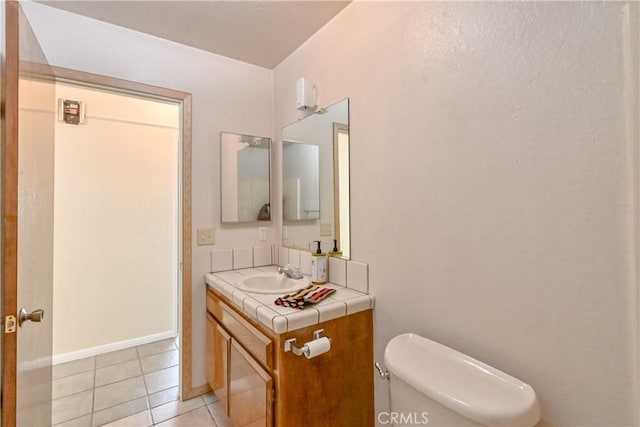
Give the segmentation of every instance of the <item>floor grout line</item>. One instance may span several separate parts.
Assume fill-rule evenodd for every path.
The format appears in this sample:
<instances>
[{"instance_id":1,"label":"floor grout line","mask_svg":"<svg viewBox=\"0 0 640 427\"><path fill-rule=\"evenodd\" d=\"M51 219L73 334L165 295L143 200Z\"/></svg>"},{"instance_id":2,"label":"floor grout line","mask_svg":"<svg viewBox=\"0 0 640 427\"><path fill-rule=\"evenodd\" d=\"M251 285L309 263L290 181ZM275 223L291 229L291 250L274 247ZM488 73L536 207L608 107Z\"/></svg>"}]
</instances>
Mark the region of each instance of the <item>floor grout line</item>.
<instances>
[{"instance_id":1,"label":"floor grout line","mask_svg":"<svg viewBox=\"0 0 640 427\"><path fill-rule=\"evenodd\" d=\"M95 404L96 394L97 369L97 357L94 356L94 365L93 374L94 372L93 387L92 393L93 395L92 400L92 404L90 422L90 426L93 427L94 423Z\"/></svg>"},{"instance_id":2,"label":"floor grout line","mask_svg":"<svg viewBox=\"0 0 640 427\"><path fill-rule=\"evenodd\" d=\"M147 406L147 410L149 411L149 415L153 426L155 425L155 421L153 417L153 414L151 410L151 406L149 398L149 391L146 380L144 370L142 364L140 352L138 346L136 346L136 352L138 356L138 363L140 370L142 374L143 382L145 389L146 395L145 395Z\"/></svg>"}]
</instances>

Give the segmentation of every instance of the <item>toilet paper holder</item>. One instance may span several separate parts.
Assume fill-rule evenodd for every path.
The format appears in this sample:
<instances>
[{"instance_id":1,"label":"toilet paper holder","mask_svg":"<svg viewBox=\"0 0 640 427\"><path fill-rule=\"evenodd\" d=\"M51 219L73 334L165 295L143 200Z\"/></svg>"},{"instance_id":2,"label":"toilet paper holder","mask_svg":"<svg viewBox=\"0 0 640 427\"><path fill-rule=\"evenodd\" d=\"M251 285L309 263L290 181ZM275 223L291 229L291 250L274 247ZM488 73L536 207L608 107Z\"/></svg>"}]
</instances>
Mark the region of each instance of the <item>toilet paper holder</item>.
<instances>
[{"instance_id":1,"label":"toilet paper holder","mask_svg":"<svg viewBox=\"0 0 640 427\"><path fill-rule=\"evenodd\" d=\"M290 351L297 356L303 356L307 350L307 346L305 345L300 348L296 346L297 340L296 338L291 338L284 341L284 352L288 352ZM313 332L314 341L323 337L324 329L320 329ZM330 341L332 340L327 337Z\"/></svg>"}]
</instances>

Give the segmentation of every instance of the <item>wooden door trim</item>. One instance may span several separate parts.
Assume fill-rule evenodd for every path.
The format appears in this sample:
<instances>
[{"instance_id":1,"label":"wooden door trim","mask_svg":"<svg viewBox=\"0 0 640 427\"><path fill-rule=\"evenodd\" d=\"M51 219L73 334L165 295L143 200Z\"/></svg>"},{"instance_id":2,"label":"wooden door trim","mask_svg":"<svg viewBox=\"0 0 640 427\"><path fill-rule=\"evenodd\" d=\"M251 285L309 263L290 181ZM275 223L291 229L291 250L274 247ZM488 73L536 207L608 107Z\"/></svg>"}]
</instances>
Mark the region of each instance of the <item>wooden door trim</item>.
<instances>
[{"instance_id":1,"label":"wooden door trim","mask_svg":"<svg viewBox=\"0 0 640 427\"><path fill-rule=\"evenodd\" d=\"M85 72L55 66L51 66L56 81L84 85L89 87L106 88L117 92L130 93L135 93L152 98L169 100L181 103L182 109L181 119L182 141L182 238L181 246L182 250L182 288L180 305L182 312L180 320L181 328L180 340L181 362L181 395L184 400L210 391L208 386L193 388L192 382L192 273L191 190L192 122L192 94L185 92L151 85Z\"/></svg>"},{"instance_id":2,"label":"wooden door trim","mask_svg":"<svg viewBox=\"0 0 640 427\"><path fill-rule=\"evenodd\" d=\"M2 129L2 165L3 169L2 192L3 246L2 250L3 276L3 293L2 297L3 311L3 319L10 315L17 316L17 236L18 226L17 222L18 206L18 101L19 55L18 41L19 35L19 7L17 1L6 1L5 12L6 43L4 73L2 77L3 91L2 105L5 112ZM3 329L2 363L3 367L2 402L2 427L11 427L16 425L17 337L17 332L6 334Z\"/></svg>"}]
</instances>

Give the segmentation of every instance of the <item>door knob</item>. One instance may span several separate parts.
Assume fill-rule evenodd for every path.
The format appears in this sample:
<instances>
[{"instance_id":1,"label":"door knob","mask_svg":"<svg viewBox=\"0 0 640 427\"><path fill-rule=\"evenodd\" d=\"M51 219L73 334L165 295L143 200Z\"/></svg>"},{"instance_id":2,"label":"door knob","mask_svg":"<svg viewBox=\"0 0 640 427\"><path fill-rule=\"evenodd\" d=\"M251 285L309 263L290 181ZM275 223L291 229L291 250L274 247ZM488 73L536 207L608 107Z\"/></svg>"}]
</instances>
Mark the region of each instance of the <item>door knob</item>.
<instances>
[{"instance_id":1,"label":"door knob","mask_svg":"<svg viewBox=\"0 0 640 427\"><path fill-rule=\"evenodd\" d=\"M44 309L37 309L28 314L25 308L21 308L18 314L18 323L20 327L25 321L29 320L33 322L41 322L44 317Z\"/></svg>"}]
</instances>

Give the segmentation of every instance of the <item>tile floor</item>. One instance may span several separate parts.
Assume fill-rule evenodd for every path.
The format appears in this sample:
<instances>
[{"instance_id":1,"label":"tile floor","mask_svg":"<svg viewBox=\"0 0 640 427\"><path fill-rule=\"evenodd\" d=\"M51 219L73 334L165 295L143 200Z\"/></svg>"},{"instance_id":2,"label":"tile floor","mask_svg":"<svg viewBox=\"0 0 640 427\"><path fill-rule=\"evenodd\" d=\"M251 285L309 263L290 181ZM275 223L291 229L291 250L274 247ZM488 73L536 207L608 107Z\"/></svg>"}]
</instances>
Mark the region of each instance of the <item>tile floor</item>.
<instances>
[{"instance_id":1,"label":"tile floor","mask_svg":"<svg viewBox=\"0 0 640 427\"><path fill-rule=\"evenodd\" d=\"M94 427L103 425L129 427L170 426L204 427L208 426L227 427L229 423L222 406L212 393L185 401L178 401L178 379L179 375L177 342L173 339L156 342L53 366L53 386L52 425L57 426L81 426Z\"/></svg>"}]
</instances>

